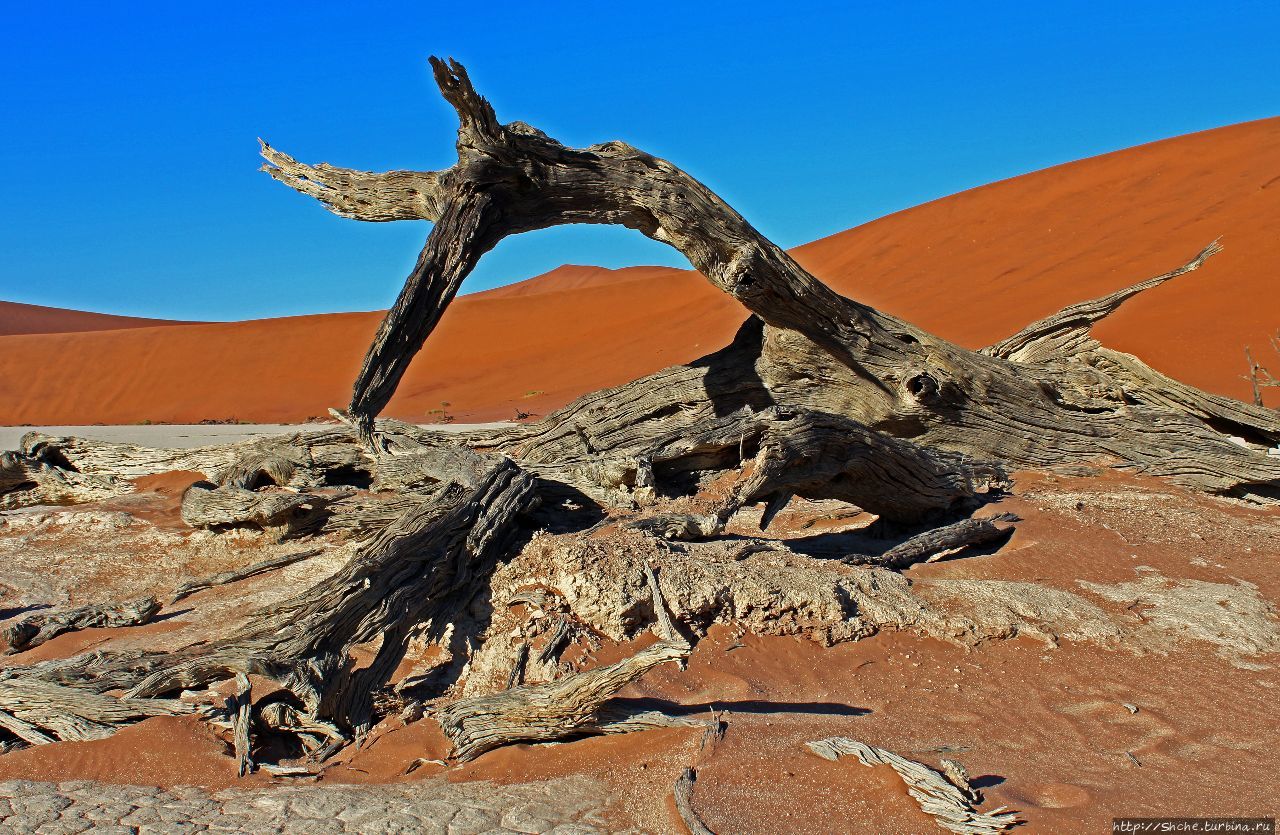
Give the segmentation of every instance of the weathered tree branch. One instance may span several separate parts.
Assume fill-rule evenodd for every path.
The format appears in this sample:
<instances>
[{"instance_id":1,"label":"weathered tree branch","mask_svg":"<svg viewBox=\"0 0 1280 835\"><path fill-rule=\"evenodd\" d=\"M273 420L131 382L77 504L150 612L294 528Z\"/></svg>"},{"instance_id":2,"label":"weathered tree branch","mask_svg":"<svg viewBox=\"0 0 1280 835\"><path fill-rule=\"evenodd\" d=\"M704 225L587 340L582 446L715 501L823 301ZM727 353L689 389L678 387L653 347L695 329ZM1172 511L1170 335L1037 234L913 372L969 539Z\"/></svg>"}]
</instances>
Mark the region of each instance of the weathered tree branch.
<instances>
[{"instance_id":1,"label":"weathered tree branch","mask_svg":"<svg viewBox=\"0 0 1280 835\"><path fill-rule=\"evenodd\" d=\"M1011 513L1002 513L991 517L966 519L925 531L908 539L877 556L854 555L843 560L849 564L876 565L899 570L920 562L929 562L970 547L988 544L1006 538L1013 529L1005 526L1018 521L1019 517Z\"/></svg>"},{"instance_id":2,"label":"weathered tree branch","mask_svg":"<svg viewBox=\"0 0 1280 835\"><path fill-rule=\"evenodd\" d=\"M260 138L261 156L268 161L260 169L291 188L315 198L335 214L352 219L376 222L399 220L435 220L440 216L442 193L437 172L396 171L384 173L365 172L331 166L324 163L314 166L299 163L292 157L273 148Z\"/></svg>"},{"instance_id":3,"label":"weathered tree branch","mask_svg":"<svg viewBox=\"0 0 1280 835\"><path fill-rule=\"evenodd\" d=\"M626 731L634 729L615 717L602 718L600 711L606 701L627 685L658 665L687 658L691 650L688 644L663 642L651 646L622 661L544 684L517 686L496 695L460 700L437 710L436 717L454 746L452 758L465 762L489 750L515 742L550 741L582 734Z\"/></svg>"}]
</instances>

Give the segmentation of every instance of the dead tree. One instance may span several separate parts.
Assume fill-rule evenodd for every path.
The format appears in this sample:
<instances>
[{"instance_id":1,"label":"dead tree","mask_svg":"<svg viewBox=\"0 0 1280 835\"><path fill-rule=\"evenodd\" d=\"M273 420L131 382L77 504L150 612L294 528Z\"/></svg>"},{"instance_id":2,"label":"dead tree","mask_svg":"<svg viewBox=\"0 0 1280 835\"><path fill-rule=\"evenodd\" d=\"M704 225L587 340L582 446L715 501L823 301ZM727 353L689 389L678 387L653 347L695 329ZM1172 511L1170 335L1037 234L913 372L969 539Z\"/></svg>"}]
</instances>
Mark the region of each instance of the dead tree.
<instances>
[{"instance_id":1,"label":"dead tree","mask_svg":"<svg viewBox=\"0 0 1280 835\"><path fill-rule=\"evenodd\" d=\"M670 163L618 141L573 150L523 122L501 123L458 62L431 59L436 82L459 116L456 165L443 171L370 173L324 165L308 166L263 142L264 171L343 216L368 221L427 219L435 224L401 294L381 325L355 383L349 410L364 436L374 439L373 418L386 406L406 369L481 256L508 235L570 223L620 224L678 249L704 276L754 314L732 346L704 360L585 397L533 426L514 428L498 446L523 461L619 471L632 486L658 443L739 411L744 429L764 409L779 405L800 416L839 415L869 435L903 442L848 453L869 459L868 469L894 467L904 448L949 452L1017 468L1099 459L1175 479L1193 488L1245 498L1276 498L1280 462L1264 453L1280 439L1280 418L1273 412L1196 390L1157 373L1134 357L1107 349L1089 337L1089 328L1133 295L1200 267L1218 248L1212 244L1185 266L1104 298L1070 307L981 352L966 349L834 292L758 232L711 190ZM920 491L921 485L905 479L892 486L900 501ZM841 474L831 472L827 489L839 490ZM963 497L963 482L942 505Z\"/></svg>"},{"instance_id":2,"label":"dead tree","mask_svg":"<svg viewBox=\"0 0 1280 835\"><path fill-rule=\"evenodd\" d=\"M1280 440L1280 415L1180 384L1091 339L1089 329L1132 295L1203 266L1216 243L1181 268L1106 297L1074 305L983 351L969 351L832 291L754 229L710 190L676 167L620 142L570 149L523 123L501 124L459 64L432 59L436 81L459 115L458 163L445 171L372 173L303 164L263 143L268 174L342 215L368 221L427 219L435 223L417 263L364 360L343 425L271 439L178 452L28 434L18 455L0 461L0 493L15 496L43 482L132 477L179 468L199 470L213 481L192 491L183 507L199 525L253 521L275 529L300 498L319 504L321 495L279 492L363 481L394 495L384 503L347 495L327 507L353 518L327 527L368 536L344 568L228 635L172 652L101 653L0 671L0 718L16 716L20 738L63 738L69 722L89 721L93 732L148 715L191 709L161 698L247 674L268 677L283 689L255 704L236 698L231 722L243 768L252 762L251 726L295 733L318 759L368 730L380 715L379 701L416 631L438 637L461 616L521 532L521 521L544 497L588 496L605 505L633 509L697 487L699 474L730 474L734 488L707 514L668 515L654 526L674 538L712 538L746 504L766 503L763 525L791 496L852 502L892 524L937 532L907 542L887 559L897 566L998 536L997 519L956 526L956 520L1006 488L1009 469L1098 460L1169 477L1195 489L1260 501L1280 498L1280 460L1265 453ZM567 223L621 224L679 249L705 277L753 313L729 345L699 360L582 397L537 423L450 437L377 416L477 260L505 236ZM623 665L473 701L441 714L461 753L475 754L493 741L648 726L651 719L615 716L602 700L633 673L689 653L667 639ZM22 701L37 691L56 711ZM362 647L374 655L363 667L353 660Z\"/></svg>"}]
</instances>

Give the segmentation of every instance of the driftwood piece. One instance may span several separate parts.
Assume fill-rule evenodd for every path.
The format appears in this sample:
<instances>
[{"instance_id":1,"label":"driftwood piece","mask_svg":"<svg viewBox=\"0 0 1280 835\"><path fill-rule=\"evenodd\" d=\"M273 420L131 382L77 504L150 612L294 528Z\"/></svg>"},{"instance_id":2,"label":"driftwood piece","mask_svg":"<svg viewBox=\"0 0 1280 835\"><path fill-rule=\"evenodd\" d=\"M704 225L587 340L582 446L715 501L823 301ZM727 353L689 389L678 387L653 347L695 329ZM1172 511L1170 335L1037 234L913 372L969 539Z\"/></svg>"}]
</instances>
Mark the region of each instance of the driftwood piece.
<instances>
[{"instance_id":1,"label":"driftwood piece","mask_svg":"<svg viewBox=\"0 0 1280 835\"><path fill-rule=\"evenodd\" d=\"M199 591L236 582L290 565L323 553L322 549L310 549L289 554L279 555L253 564L244 568L232 570L201 578L184 582L173 593L169 601L171 605Z\"/></svg>"},{"instance_id":2,"label":"driftwood piece","mask_svg":"<svg viewBox=\"0 0 1280 835\"><path fill-rule=\"evenodd\" d=\"M3 628L3 636L8 644L8 653L17 653L36 647L64 633L98 627L113 628L142 625L150 622L162 607L155 597L147 596L126 602L90 605L56 612L39 612L7 625Z\"/></svg>"},{"instance_id":3,"label":"driftwood piece","mask_svg":"<svg viewBox=\"0 0 1280 835\"><path fill-rule=\"evenodd\" d=\"M676 808L690 835L714 835L713 831L708 828L692 807L692 792L697 779L696 769L686 766L674 785L673 797Z\"/></svg>"},{"instance_id":4,"label":"driftwood piece","mask_svg":"<svg viewBox=\"0 0 1280 835\"><path fill-rule=\"evenodd\" d=\"M21 740L32 745L50 744L58 740L44 733L34 726L3 710L0 710L0 726Z\"/></svg>"},{"instance_id":5,"label":"driftwood piece","mask_svg":"<svg viewBox=\"0 0 1280 835\"><path fill-rule=\"evenodd\" d=\"M917 801L923 811L932 816L940 827L960 835L993 835L1011 828L1019 822L1014 813L1004 812L1002 807L986 813L978 811L973 804L973 790L965 780L963 788L953 784L942 773L888 751L845 737L834 737L806 744L812 751L825 759L834 761L843 755L854 754L865 766L888 765L903 779L911 796Z\"/></svg>"},{"instance_id":6,"label":"driftwood piece","mask_svg":"<svg viewBox=\"0 0 1280 835\"><path fill-rule=\"evenodd\" d=\"M875 565L896 569L903 569L920 562L932 562L970 547L988 544L1008 536L1012 529L1008 525L1021 520L1013 513L1003 513L991 517L966 519L926 531L910 538L877 556L851 555L843 560L849 564L862 565Z\"/></svg>"},{"instance_id":7,"label":"driftwood piece","mask_svg":"<svg viewBox=\"0 0 1280 835\"><path fill-rule=\"evenodd\" d=\"M125 479L110 474L88 475L21 452L0 452L0 510L43 504L55 504L101 500L133 491L135 487Z\"/></svg>"}]
</instances>

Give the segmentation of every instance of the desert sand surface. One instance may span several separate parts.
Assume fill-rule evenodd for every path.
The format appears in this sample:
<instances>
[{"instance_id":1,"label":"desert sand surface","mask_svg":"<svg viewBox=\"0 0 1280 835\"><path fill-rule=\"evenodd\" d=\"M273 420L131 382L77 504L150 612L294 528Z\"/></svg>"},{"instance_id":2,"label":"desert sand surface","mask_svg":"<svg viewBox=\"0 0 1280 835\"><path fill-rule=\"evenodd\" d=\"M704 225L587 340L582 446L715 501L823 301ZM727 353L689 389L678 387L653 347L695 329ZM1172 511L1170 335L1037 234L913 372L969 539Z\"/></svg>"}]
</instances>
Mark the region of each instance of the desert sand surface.
<instances>
[{"instance_id":1,"label":"desert sand surface","mask_svg":"<svg viewBox=\"0 0 1280 835\"><path fill-rule=\"evenodd\" d=\"M1072 302L1091 298L1174 268L1219 236L1226 250L1204 268L1130 302L1095 331L1105 345L1136 354L1159 370L1205 390L1247 399L1245 345L1264 361L1271 356L1268 339L1280 326L1280 243L1272 221L1280 208L1280 117L1187 135L1050 168L934 201L800 247L793 254L834 289L971 348L991 343ZM545 414L579 395L704 355L726 343L745 315L742 308L694 273L652 266L615 270L570 265L518 284L458 298L404 379L387 415L429 423L446 414L467 422L514 419L520 413ZM193 325L138 326L88 332L12 333L0 337L0 424L192 423L210 419L298 423L348 402L350 385L382 314L373 311Z\"/></svg>"}]
</instances>

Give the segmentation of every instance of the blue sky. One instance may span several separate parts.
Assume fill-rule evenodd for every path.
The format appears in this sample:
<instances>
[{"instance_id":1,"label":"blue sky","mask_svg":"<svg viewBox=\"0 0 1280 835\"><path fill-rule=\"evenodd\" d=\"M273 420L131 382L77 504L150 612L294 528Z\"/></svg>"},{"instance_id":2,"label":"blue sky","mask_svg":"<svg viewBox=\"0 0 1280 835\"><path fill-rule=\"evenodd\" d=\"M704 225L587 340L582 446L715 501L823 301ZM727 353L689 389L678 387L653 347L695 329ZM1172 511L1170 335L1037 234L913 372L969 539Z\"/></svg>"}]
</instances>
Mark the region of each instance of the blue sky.
<instances>
[{"instance_id":1,"label":"blue sky","mask_svg":"<svg viewBox=\"0 0 1280 835\"><path fill-rule=\"evenodd\" d=\"M394 299L428 231L422 223L370 224L340 219L257 172L256 135L302 159L372 169L445 167L451 163L455 117L431 84L426 55L452 55L465 63L504 121L523 119L574 146L620 138L676 163L709 184L777 243L796 245L937 197L1054 164L1192 131L1280 114L1280 2L905 3L526 3L23 3L8 1L0 31L0 248L0 299L135 315L221 320L386 307ZM463 289L473 291L529 277L562 263L683 265L678 254L625 229L569 227L510 238L485 258Z\"/></svg>"}]
</instances>

